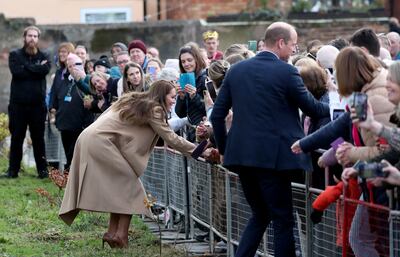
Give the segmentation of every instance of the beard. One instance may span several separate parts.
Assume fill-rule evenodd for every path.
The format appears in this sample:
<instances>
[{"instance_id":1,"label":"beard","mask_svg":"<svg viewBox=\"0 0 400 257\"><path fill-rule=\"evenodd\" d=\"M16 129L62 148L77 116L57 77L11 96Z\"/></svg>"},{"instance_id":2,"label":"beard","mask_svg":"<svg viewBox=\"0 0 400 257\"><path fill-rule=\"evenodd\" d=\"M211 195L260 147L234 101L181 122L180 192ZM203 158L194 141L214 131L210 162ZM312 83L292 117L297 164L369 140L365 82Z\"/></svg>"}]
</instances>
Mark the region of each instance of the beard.
<instances>
[{"instance_id":1,"label":"beard","mask_svg":"<svg viewBox=\"0 0 400 257\"><path fill-rule=\"evenodd\" d=\"M24 43L25 51L27 54L32 56L37 54L38 50L38 44L32 41L28 42L25 41Z\"/></svg>"}]
</instances>

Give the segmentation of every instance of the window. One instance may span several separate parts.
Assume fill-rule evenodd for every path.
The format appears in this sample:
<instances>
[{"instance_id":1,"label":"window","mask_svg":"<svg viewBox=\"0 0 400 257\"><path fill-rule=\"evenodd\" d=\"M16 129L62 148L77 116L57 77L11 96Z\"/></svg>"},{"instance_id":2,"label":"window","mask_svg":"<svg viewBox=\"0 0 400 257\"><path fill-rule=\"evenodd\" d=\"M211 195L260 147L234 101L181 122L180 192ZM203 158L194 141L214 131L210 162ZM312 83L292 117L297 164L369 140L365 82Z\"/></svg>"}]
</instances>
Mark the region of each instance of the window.
<instances>
[{"instance_id":1,"label":"window","mask_svg":"<svg viewBox=\"0 0 400 257\"><path fill-rule=\"evenodd\" d=\"M116 23L131 22L132 20L131 13L131 9L129 8L88 8L86 9L81 9L80 14L80 19L81 23Z\"/></svg>"}]
</instances>

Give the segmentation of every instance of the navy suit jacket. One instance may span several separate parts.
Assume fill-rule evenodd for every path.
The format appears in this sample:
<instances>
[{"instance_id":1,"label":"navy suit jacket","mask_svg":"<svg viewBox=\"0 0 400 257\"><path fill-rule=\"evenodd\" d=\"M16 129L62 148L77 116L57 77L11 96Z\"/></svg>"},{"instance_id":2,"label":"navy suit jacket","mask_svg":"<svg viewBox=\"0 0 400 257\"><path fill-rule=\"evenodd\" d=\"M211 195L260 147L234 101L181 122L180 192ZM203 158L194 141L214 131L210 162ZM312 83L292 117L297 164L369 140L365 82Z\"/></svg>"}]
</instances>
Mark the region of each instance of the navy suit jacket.
<instances>
[{"instance_id":1,"label":"navy suit jacket","mask_svg":"<svg viewBox=\"0 0 400 257\"><path fill-rule=\"evenodd\" d=\"M277 56L270 52L264 51L252 58L233 65L227 73L214 106L211 118L218 149L224 156L224 166L244 166L280 170L304 169L308 171L312 170L311 160L307 154L294 155L291 151L291 145L297 140L304 136L299 114L299 107L307 116L319 118L329 116L329 106L319 102L307 91L296 68L280 60ZM232 126L228 134L226 133L225 118L230 108L233 108L233 117Z\"/></svg>"}]
</instances>

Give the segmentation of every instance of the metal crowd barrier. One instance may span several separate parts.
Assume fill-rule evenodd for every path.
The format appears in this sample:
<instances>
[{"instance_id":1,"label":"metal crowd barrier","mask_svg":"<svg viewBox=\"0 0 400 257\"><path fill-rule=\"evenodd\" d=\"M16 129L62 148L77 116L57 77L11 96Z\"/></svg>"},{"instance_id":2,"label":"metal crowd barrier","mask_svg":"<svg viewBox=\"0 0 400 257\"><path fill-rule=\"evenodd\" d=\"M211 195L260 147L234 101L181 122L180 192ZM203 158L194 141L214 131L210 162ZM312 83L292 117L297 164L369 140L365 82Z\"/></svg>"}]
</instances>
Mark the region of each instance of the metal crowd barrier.
<instances>
[{"instance_id":1,"label":"metal crowd barrier","mask_svg":"<svg viewBox=\"0 0 400 257\"><path fill-rule=\"evenodd\" d=\"M227 256L234 256L234 248L237 246L251 212L243 193L238 176L221 166L214 166L204 162L191 159L186 160L182 155L172 150L164 148L155 148L142 179L146 191L156 197L159 204L185 216L185 234L193 238L195 222L209 230L210 252L214 251L214 239L218 237L225 241L227 245ZM311 173L307 173L305 184L292 183L292 189L295 224L294 230L297 255L304 257L342 256L342 242L340 227L342 223L341 214L343 199L339 200L325 211L321 222L314 226L309 218L311 211L311 204L322 191L310 187ZM383 209L387 211L380 221L381 226L387 226L388 246L385 250L391 257L400 256L400 212ZM258 249L258 254L262 256L274 256L272 223L270 224Z\"/></svg>"},{"instance_id":2,"label":"metal crowd barrier","mask_svg":"<svg viewBox=\"0 0 400 257\"><path fill-rule=\"evenodd\" d=\"M64 165L66 162L66 158L63 147L60 133L54 124L50 124L46 123L44 136L45 144L46 158L47 162L52 163L57 163L59 164L58 169L63 170Z\"/></svg>"}]
</instances>

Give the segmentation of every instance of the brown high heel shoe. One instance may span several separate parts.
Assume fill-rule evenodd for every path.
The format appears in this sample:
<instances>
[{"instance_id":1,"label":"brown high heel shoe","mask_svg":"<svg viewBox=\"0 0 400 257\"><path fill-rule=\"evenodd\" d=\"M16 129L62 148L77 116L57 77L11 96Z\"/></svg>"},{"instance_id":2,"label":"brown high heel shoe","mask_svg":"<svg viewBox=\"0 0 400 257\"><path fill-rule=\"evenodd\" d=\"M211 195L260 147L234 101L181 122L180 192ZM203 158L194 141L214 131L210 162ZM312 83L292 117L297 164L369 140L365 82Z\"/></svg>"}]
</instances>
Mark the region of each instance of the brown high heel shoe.
<instances>
[{"instance_id":1,"label":"brown high heel shoe","mask_svg":"<svg viewBox=\"0 0 400 257\"><path fill-rule=\"evenodd\" d=\"M128 238L126 238L126 240L120 238L119 236L115 235L114 236L112 239L114 246L114 247L119 248L128 248Z\"/></svg>"},{"instance_id":2,"label":"brown high heel shoe","mask_svg":"<svg viewBox=\"0 0 400 257\"><path fill-rule=\"evenodd\" d=\"M115 242L113 240L113 235L111 233L107 232L103 234L102 242L102 246L104 250L104 244L106 241L111 248L115 248Z\"/></svg>"}]
</instances>

